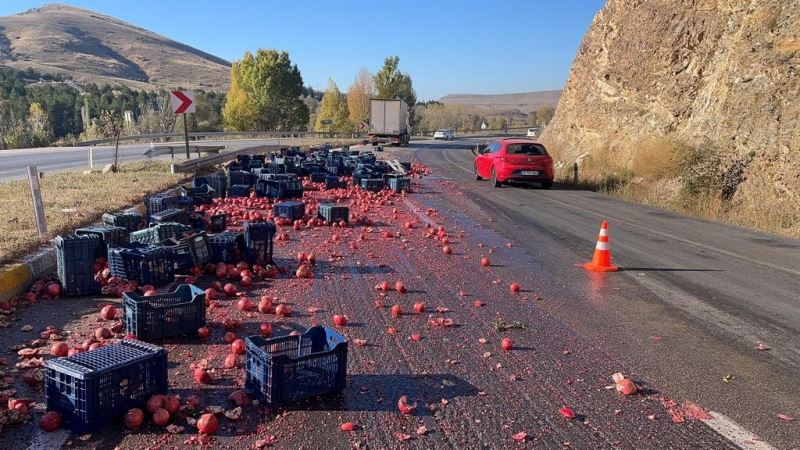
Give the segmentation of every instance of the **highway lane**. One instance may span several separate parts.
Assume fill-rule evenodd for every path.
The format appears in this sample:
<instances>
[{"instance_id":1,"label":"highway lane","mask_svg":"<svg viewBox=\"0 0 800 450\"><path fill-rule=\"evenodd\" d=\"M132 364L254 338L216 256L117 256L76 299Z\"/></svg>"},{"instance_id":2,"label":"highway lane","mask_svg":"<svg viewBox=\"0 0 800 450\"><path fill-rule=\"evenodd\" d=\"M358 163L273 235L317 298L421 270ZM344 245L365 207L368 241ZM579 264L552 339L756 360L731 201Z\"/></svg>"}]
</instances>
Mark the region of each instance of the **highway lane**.
<instances>
[{"instance_id":1,"label":"highway lane","mask_svg":"<svg viewBox=\"0 0 800 450\"><path fill-rule=\"evenodd\" d=\"M466 140L449 143L418 143L408 150L440 176L450 179L466 192L477 208L496 218L488 225L504 234L518 237L517 242L542 262L529 270L549 287L543 293L551 312L648 376L664 389L725 415L782 449L800 445L800 431L795 423L778 421L777 414L800 415L800 299L800 242L625 202L600 194L554 186L553 191L516 187L491 188L487 182L475 181L472 171L473 156ZM599 275L586 272L578 263L590 260L600 224L605 219L610 221L611 246L615 262L626 269L619 274ZM754 349L759 341L771 348L765 352ZM583 292L582 298L574 296L575 285Z\"/></svg>"},{"instance_id":2,"label":"highway lane","mask_svg":"<svg viewBox=\"0 0 800 450\"><path fill-rule=\"evenodd\" d=\"M0 151L0 182L26 178L25 168L30 165L36 165L39 170L46 173L70 170L83 170L88 169L88 153L89 147L52 147L48 148L8 150ZM119 146L119 162L124 163L148 159L144 154L149 148L150 144L128 144ZM221 145L230 148L238 148L254 145L273 145L287 142L287 140L269 139L261 140L236 140L202 141L196 143L204 145ZM96 146L93 151L94 165L96 169L100 169L107 164L113 162L114 146ZM176 150L176 160L185 161L185 152L180 148ZM170 155L161 155L159 159L170 160ZM190 157L195 158L196 153L192 153ZM183 144L175 143L180 147Z\"/></svg>"}]
</instances>

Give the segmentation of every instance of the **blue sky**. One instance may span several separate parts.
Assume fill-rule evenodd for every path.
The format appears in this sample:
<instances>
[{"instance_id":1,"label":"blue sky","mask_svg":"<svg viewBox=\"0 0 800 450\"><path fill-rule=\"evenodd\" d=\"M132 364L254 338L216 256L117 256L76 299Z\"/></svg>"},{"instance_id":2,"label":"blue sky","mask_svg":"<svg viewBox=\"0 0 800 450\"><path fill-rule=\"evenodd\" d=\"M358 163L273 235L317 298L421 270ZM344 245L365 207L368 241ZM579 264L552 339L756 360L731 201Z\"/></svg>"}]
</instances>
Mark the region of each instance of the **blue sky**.
<instances>
[{"instance_id":1,"label":"blue sky","mask_svg":"<svg viewBox=\"0 0 800 450\"><path fill-rule=\"evenodd\" d=\"M399 55L401 69L411 75L419 100L436 99L448 93L508 93L562 88L582 37L604 0L537 0L483 1L466 0L340 1L199 0L189 1L155 0L68 0L61 2L102 12L232 61L240 57L247 49L274 48L287 51L301 70L305 83L322 90L332 77L342 90L346 89L360 68L364 67L375 73L387 55ZM0 15L9 15L42 5L41 1L1 0Z\"/></svg>"}]
</instances>

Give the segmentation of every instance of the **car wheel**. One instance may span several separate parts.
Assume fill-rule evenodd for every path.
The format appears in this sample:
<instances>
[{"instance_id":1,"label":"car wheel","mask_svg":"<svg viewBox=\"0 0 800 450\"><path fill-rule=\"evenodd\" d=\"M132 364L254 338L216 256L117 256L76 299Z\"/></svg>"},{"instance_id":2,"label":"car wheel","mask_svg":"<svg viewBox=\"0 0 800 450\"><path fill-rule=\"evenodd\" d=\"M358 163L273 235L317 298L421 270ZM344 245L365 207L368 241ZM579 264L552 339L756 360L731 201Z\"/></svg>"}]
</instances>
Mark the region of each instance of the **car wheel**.
<instances>
[{"instance_id":1,"label":"car wheel","mask_svg":"<svg viewBox=\"0 0 800 450\"><path fill-rule=\"evenodd\" d=\"M474 171L475 179L479 181L483 179L482 178L479 174L477 166L477 164L475 164L474 167Z\"/></svg>"},{"instance_id":2,"label":"car wheel","mask_svg":"<svg viewBox=\"0 0 800 450\"><path fill-rule=\"evenodd\" d=\"M491 171L491 181L492 187L496 188L501 186L501 182L499 180L498 182L496 171L494 167L493 167Z\"/></svg>"},{"instance_id":3,"label":"car wheel","mask_svg":"<svg viewBox=\"0 0 800 450\"><path fill-rule=\"evenodd\" d=\"M541 182L541 185L542 189L549 189L551 188L553 183L552 181L547 181L549 182Z\"/></svg>"}]
</instances>

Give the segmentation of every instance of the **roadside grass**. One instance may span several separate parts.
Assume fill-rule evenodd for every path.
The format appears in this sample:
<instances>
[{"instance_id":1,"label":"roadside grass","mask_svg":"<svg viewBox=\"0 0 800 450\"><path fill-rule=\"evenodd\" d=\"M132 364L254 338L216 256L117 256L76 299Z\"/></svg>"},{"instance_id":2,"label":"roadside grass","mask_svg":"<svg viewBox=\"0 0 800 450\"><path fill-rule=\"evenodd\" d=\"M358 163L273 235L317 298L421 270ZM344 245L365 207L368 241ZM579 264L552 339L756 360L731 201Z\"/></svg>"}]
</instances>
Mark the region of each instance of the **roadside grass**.
<instances>
[{"instance_id":1,"label":"roadside grass","mask_svg":"<svg viewBox=\"0 0 800 450\"><path fill-rule=\"evenodd\" d=\"M578 185L573 184L572 163L566 164L556 174L556 181L579 188L600 192L629 201L710 220L749 228L779 235L800 238L800 201L764 191L758 193L736 194L739 185L744 179L741 171L733 171L732 167L746 168L753 155L724 159L719 149L708 143L700 143L694 146L664 138L651 138L636 144L629 158L614 153L606 146L597 149L583 159L580 164ZM553 153L558 156L563 153L556 147Z\"/></svg>"},{"instance_id":2,"label":"roadside grass","mask_svg":"<svg viewBox=\"0 0 800 450\"><path fill-rule=\"evenodd\" d=\"M30 192L27 180L22 180L0 183L0 266L13 262L41 246L57 235L71 232L76 228L90 225L99 221L103 213L117 211L142 201L144 196L174 187L186 178L186 174L170 174L168 162L144 161L122 165L119 173L85 175L81 172L69 172L48 174L40 180L49 238L45 240L38 237Z\"/></svg>"}]
</instances>

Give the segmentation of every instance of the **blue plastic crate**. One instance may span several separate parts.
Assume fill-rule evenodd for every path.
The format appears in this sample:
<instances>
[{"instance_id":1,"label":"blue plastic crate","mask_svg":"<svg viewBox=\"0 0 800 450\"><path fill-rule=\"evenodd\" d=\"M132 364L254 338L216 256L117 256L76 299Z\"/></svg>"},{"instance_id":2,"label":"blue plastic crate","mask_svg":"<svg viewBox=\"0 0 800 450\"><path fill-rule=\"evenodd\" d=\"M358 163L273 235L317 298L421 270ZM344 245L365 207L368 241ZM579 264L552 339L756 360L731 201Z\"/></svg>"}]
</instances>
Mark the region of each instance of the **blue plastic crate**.
<instances>
[{"instance_id":1,"label":"blue plastic crate","mask_svg":"<svg viewBox=\"0 0 800 450\"><path fill-rule=\"evenodd\" d=\"M103 214L102 219L103 223L108 226L116 226L125 228L129 232L137 230L143 226L142 216L140 214L132 212L127 212L123 213L107 213Z\"/></svg>"},{"instance_id":2,"label":"blue plastic crate","mask_svg":"<svg viewBox=\"0 0 800 450\"><path fill-rule=\"evenodd\" d=\"M183 224L175 223L159 223L145 229L136 231L130 234L130 242L136 242L144 244L155 244L171 238L182 238L184 234L191 231L191 227Z\"/></svg>"},{"instance_id":3,"label":"blue plastic crate","mask_svg":"<svg viewBox=\"0 0 800 450\"><path fill-rule=\"evenodd\" d=\"M320 395L338 393L344 390L346 382L347 360L347 342L343 336L329 328L317 326L311 328L301 335L266 339L256 336L246 337L246 389L256 397L274 406L288 403Z\"/></svg>"},{"instance_id":4,"label":"blue plastic crate","mask_svg":"<svg viewBox=\"0 0 800 450\"><path fill-rule=\"evenodd\" d=\"M325 172L312 172L310 175L310 181L315 183L319 183L326 182L326 181L329 176L329 174Z\"/></svg>"},{"instance_id":5,"label":"blue plastic crate","mask_svg":"<svg viewBox=\"0 0 800 450\"><path fill-rule=\"evenodd\" d=\"M349 222L349 207L332 203L323 203L318 206L318 213L320 217L329 222L338 222L342 220Z\"/></svg>"},{"instance_id":6,"label":"blue plastic crate","mask_svg":"<svg viewBox=\"0 0 800 450\"><path fill-rule=\"evenodd\" d=\"M145 197L144 201L146 208L146 212L147 222L150 222L151 215L156 214L169 209L177 207L177 202L178 196L163 194L157 194Z\"/></svg>"},{"instance_id":7,"label":"blue plastic crate","mask_svg":"<svg viewBox=\"0 0 800 450\"><path fill-rule=\"evenodd\" d=\"M294 221L303 218L305 214L305 204L300 201L289 201L285 202L277 203L273 206L273 211L274 215Z\"/></svg>"},{"instance_id":8,"label":"blue plastic crate","mask_svg":"<svg viewBox=\"0 0 800 450\"><path fill-rule=\"evenodd\" d=\"M108 260L111 275L125 280L136 281L141 285L150 284L157 286L174 281L174 261L172 253L168 248L136 243L132 243L120 247L109 249Z\"/></svg>"},{"instance_id":9,"label":"blue plastic crate","mask_svg":"<svg viewBox=\"0 0 800 450\"><path fill-rule=\"evenodd\" d=\"M211 204L215 196L215 192L213 188L207 184L205 184L199 187L190 187L180 186L180 192L183 197L189 197L193 199L193 204L198 205L207 204Z\"/></svg>"},{"instance_id":10,"label":"blue plastic crate","mask_svg":"<svg viewBox=\"0 0 800 450\"><path fill-rule=\"evenodd\" d=\"M214 190L213 197L225 197L227 186L227 175L223 172L203 176L195 177L193 180L193 187L202 187L204 184L209 186Z\"/></svg>"},{"instance_id":11,"label":"blue plastic crate","mask_svg":"<svg viewBox=\"0 0 800 450\"><path fill-rule=\"evenodd\" d=\"M106 345L98 349L70 357L50 359L44 363L45 387L45 400L48 410L58 411L62 416L66 427L76 433L85 433L100 430L105 424L117 420L131 408L142 407L152 394L167 394L167 352L163 348L135 340L124 340L117 343Z\"/></svg>"},{"instance_id":12,"label":"blue plastic crate","mask_svg":"<svg viewBox=\"0 0 800 450\"><path fill-rule=\"evenodd\" d=\"M193 235L180 239L172 239L162 242L161 245L167 248L171 251L174 264L176 271L183 270L187 270L194 266L201 265L209 262L211 258L208 243L208 239L205 232L200 232Z\"/></svg>"},{"instance_id":13,"label":"blue plastic crate","mask_svg":"<svg viewBox=\"0 0 800 450\"><path fill-rule=\"evenodd\" d=\"M271 180L265 181L266 196L279 199L290 198L300 198L303 194L303 189L300 180L295 177L282 180Z\"/></svg>"},{"instance_id":14,"label":"blue plastic crate","mask_svg":"<svg viewBox=\"0 0 800 450\"><path fill-rule=\"evenodd\" d=\"M199 328L205 325L206 321L205 291L196 286L188 284L181 284L175 291L167 293L146 297L133 292L123 293L124 318L125 330L129 333L135 334L139 340L150 341L164 338L191 334L195 334Z\"/></svg>"},{"instance_id":15,"label":"blue plastic crate","mask_svg":"<svg viewBox=\"0 0 800 450\"><path fill-rule=\"evenodd\" d=\"M190 227L195 231L206 231L205 213L202 211L195 211L189 214L187 222Z\"/></svg>"},{"instance_id":16,"label":"blue plastic crate","mask_svg":"<svg viewBox=\"0 0 800 450\"><path fill-rule=\"evenodd\" d=\"M327 176L325 179L325 188L328 189L333 189L344 188L346 187L346 183L342 181L337 177L333 176Z\"/></svg>"},{"instance_id":17,"label":"blue plastic crate","mask_svg":"<svg viewBox=\"0 0 800 450\"><path fill-rule=\"evenodd\" d=\"M88 227L76 229L74 234L81 235L95 235L101 240L100 244L96 250L95 256L100 257L107 257L107 248L112 248L121 245L129 243L129 233L126 228L113 226L97 226L95 227Z\"/></svg>"},{"instance_id":18,"label":"blue plastic crate","mask_svg":"<svg viewBox=\"0 0 800 450\"><path fill-rule=\"evenodd\" d=\"M150 215L150 224L171 223L179 223L184 225L188 223L188 215L185 210L178 208L171 208L166 210L156 213Z\"/></svg>"},{"instance_id":19,"label":"blue plastic crate","mask_svg":"<svg viewBox=\"0 0 800 450\"><path fill-rule=\"evenodd\" d=\"M388 180L388 185L390 189L396 192L405 191L410 193L411 187L411 179L407 177L389 177Z\"/></svg>"},{"instance_id":20,"label":"blue plastic crate","mask_svg":"<svg viewBox=\"0 0 800 450\"><path fill-rule=\"evenodd\" d=\"M384 188L385 184L384 180L381 178L362 178L360 181L360 187L363 189L374 192L378 192Z\"/></svg>"},{"instance_id":21,"label":"blue plastic crate","mask_svg":"<svg viewBox=\"0 0 800 450\"><path fill-rule=\"evenodd\" d=\"M274 238L277 228L273 222L251 222L243 221L245 250L246 259L249 264L270 265L274 264L273 253L273 248Z\"/></svg>"},{"instance_id":22,"label":"blue plastic crate","mask_svg":"<svg viewBox=\"0 0 800 450\"><path fill-rule=\"evenodd\" d=\"M236 185L243 185L251 187L255 181L253 176L250 172L242 170L232 170L228 172L228 187L230 188Z\"/></svg>"},{"instance_id":23,"label":"blue plastic crate","mask_svg":"<svg viewBox=\"0 0 800 450\"><path fill-rule=\"evenodd\" d=\"M209 236L208 242L210 253L210 261L216 263L223 262L229 264L235 263L243 259L245 252L244 234L240 232L224 231L224 232Z\"/></svg>"},{"instance_id":24,"label":"blue plastic crate","mask_svg":"<svg viewBox=\"0 0 800 450\"><path fill-rule=\"evenodd\" d=\"M233 185L229 186L227 194L228 198L241 197L248 197L250 193L250 185L236 184L238 185Z\"/></svg>"},{"instance_id":25,"label":"blue plastic crate","mask_svg":"<svg viewBox=\"0 0 800 450\"><path fill-rule=\"evenodd\" d=\"M97 250L102 244L100 238L95 235L65 235L54 238L54 245L56 252L58 277L61 282L63 290L65 296L76 296L94 294L100 292L100 287L94 278L94 264Z\"/></svg>"}]
</instances>

